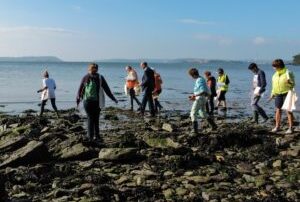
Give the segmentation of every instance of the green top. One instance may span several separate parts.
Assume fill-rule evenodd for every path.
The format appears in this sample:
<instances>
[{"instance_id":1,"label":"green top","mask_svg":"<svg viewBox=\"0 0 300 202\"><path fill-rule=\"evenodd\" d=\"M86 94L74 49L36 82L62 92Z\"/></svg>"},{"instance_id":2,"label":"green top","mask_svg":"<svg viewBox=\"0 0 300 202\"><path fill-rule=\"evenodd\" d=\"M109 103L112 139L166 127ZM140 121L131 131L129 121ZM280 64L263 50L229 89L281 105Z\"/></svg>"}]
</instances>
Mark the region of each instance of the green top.
<instances>
[{"instance_id":1,"label":"green top","mask_svg":"<svg viewBox=\"0 0 300 202\"><path fill-rule=\"evenodd\" d=\"M288 91L293 89L295 85L295 82L293 73L289 72L289 71L285 66L284 68L280 70L275 72L272 78L272 91L271 95L274 96L288 93Z\"/></svg>"}]
</instances>

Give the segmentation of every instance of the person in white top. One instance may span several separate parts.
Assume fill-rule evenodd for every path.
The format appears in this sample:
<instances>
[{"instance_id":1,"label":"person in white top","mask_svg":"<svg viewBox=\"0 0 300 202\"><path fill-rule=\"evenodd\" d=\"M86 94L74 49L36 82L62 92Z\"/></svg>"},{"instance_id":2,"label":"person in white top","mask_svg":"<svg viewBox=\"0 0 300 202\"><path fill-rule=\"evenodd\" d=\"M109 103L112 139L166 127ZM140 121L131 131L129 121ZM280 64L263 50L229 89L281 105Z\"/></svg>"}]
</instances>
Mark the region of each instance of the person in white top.
<instances>
[{"instance_id":1,"label":"person in white top","mask_svg":"<svg viewBox=\"0 0 300 202\"><path fill-rule=\"evenodd\" d=\"M55 94L56 86L55 80L51 78L49 78L49 74L48 71L45 71L43 75L44 77L43 81L42 82L42 89L41 89L36 92L41 93L42 93L41 98L41 107L40 116L42 116L44 111L44 108L48 100L49 99L50 99L52 106L58 117L58 111L57 109L55 100L56 100Z\"/></svg>"}]
</instances>

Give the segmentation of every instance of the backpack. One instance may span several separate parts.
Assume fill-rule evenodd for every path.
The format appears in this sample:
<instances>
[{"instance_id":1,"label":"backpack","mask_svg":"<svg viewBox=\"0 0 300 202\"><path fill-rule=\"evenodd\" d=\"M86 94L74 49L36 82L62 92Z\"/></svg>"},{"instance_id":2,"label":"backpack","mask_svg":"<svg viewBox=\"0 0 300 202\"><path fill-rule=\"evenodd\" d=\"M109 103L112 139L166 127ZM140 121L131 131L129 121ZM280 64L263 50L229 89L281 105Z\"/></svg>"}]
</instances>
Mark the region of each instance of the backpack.
<instances>
[{"instance_id":1,"label":"backpack","mask_svg":"<svg viewBox=\"0 0 300 202\"><path fill-rule=\"evenodd\" d=\"M85 85L84 90L84 97L83 95L84 100L90 100L95 101L99 99L99 94L98 87L96 79L91 78L90 77L88 81Z\"/></svg>"}]
</instances>

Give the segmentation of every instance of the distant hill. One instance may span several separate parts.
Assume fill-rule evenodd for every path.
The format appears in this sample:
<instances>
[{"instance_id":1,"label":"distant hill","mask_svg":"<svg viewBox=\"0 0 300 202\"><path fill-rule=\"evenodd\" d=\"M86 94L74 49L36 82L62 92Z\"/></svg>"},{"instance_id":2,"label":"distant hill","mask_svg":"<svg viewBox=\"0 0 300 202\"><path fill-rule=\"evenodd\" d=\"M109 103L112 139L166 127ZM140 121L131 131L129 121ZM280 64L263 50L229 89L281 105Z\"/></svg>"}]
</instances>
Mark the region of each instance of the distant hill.
<instances>
[{"instance_id":1,"label":"distant hill","mask_svg":"<svg viewBox=\"0 0 300 202\"><path fill-rule=\"evenodd\" d=\"M300 54L293 56L293 64L296 65L300 65Z\"/></svg>"},{"instance_id":2,"label":"distant hill","mask_svg":"<svg viewBox=\"0 0 300 202\"><path fill-rule=\"evenodd\" d=\"M29 56L27 57L0 57L0 62L62 62L62 60L57 57L51 56L43 56L33 57Z\"/></svg>"}]
</instances>

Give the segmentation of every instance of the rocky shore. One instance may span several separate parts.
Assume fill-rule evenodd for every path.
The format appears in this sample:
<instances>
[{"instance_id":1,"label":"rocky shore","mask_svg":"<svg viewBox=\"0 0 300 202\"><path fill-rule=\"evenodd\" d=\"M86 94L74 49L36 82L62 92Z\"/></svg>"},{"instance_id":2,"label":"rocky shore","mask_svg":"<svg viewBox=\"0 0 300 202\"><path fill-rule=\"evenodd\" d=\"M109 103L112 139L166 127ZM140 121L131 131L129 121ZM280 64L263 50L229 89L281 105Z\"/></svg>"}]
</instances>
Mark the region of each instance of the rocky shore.
<instances>
[{"instance_id":1,"label":"rocky shore","mask_svg":"<svg viewBox=\"0 0 300 202\"><path fill-rule=\"evenodd\" d=\"M190 122L188 114L181 112L165 112L157 119L143 118L129 111L115 108L107 108L101 115L101 131L103 138L103 144L92 143L85 141L84 119L74 110L61 111L61 118L57 118L50 112L46 112L44 119L39 119L34 111L28 110L17 116L0 114L0 201L113 201L209 201L213 202L250 201L298 201L300 197L300 159L299 155L300 147L300 131L291 135L279 134L271 134L267 125L254 126L248 119L238 121L217 117L218 131L210 131L204 123L202 134L196 137L189 136Z\"/></svg>"}]
</instances>

